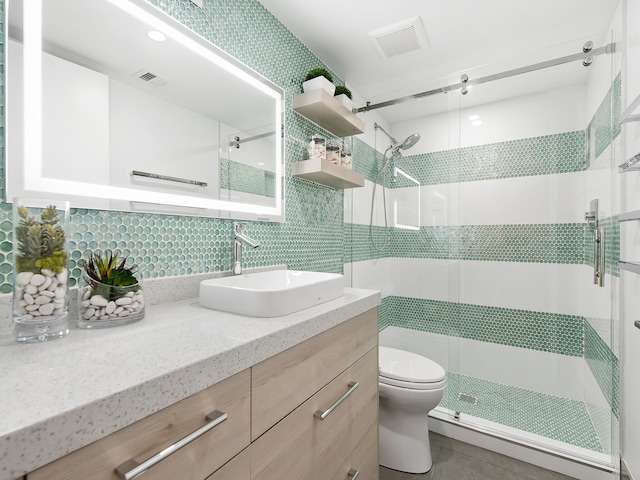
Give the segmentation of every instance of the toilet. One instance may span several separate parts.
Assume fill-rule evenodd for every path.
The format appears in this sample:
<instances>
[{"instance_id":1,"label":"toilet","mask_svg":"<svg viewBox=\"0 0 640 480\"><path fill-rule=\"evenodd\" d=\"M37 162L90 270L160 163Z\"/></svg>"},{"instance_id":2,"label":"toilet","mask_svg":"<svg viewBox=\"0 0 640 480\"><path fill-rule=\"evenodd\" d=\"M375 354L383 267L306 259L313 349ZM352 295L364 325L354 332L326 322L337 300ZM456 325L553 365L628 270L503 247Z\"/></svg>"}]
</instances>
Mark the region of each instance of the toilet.
<instances>
[{"instance_id":1,"label":"toilet","mask_svg":"<svg viewBox=\"0 0 640 480\"><path fill-rule=\"evenodd\" d=\"M427 423L428 412L435 408L442 399L446 385L445 370L437 363L420 355L393 348L380 346L379 351L379 462L381 466L408 473L425 473L431 469L432 461Z\"/></svg>"}]
</instances>

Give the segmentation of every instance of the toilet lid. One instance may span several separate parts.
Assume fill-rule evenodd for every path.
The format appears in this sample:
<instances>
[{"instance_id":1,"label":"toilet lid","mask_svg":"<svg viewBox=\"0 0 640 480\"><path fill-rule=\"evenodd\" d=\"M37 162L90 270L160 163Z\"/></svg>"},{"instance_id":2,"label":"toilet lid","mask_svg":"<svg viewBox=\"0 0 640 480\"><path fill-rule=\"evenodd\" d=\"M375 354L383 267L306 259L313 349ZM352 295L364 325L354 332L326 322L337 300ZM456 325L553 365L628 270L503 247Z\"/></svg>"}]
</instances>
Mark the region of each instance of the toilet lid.
<instances>
[{"instance_id":1,"label":"toilet lid","mask_svg":"<svg viewBox=\"0 0 640 480\"><path fill-rule=\"evenodd\" d=\"M433 361L420 355L402 350L381 346L379 349L379 358L380 376L392 379L415 383L428 383L439 382L445 379L445 371L440 365Z\"/></svg>"}]
</instances>

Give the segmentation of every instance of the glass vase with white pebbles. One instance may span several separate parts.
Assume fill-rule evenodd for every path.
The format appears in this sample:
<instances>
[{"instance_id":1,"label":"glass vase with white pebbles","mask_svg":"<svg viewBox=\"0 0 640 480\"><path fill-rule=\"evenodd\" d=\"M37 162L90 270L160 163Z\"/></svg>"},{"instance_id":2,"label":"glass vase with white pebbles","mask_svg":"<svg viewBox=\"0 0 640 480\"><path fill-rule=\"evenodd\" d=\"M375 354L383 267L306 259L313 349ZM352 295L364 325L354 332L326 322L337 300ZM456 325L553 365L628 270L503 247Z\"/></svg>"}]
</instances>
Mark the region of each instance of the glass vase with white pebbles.
<instances>
[{"instance_id":1,"label":"glass vase with white pebbles","mask_svg":"<svg viewBox=\"0 0 640 480\"><path fill-rule=\"evenodd\" d=\"M123 325L135 322L144 318L145 310L145 304L141 278L136 265L127 266L127 257L120 259L120 253L107 251L103 254L92 253L85 265L80 277L78 295L79 307L77 324L81 328L102 328Z\"/></svg>"},{"instance_id":2,"label":"glass vase with white pebbles","mask_svg":"<svg viewBox=\"0 0 640 480\"><path fill-rule=\"evenodd\" d=\"M14 271L13 306L13 332L14 340L19 343L32 343L41 342L66 336L69 332L68 321L68 257L66 236L69 219L69 202L30 198L14 198L13 203L13 249Z\"/></svg>"}]
</instances>

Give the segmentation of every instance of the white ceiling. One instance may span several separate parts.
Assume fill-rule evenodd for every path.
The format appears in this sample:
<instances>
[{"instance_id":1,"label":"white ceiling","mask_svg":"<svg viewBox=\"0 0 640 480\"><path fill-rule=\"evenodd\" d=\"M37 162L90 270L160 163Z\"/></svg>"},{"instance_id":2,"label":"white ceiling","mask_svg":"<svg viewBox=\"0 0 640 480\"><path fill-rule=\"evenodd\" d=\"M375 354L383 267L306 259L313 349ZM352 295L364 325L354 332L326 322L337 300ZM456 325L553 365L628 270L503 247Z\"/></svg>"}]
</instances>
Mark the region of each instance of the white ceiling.
<instances>
[{"instance_id":1,"label":"white ceiling","mask_svg":"<svg viewBox=\"0 0 640 480\"><path fill-rule=\"evenodd\" d=\"M259 0L262 4L361 97L355 106L363 106L365 100L373 103L421 92L456 81L459 72L493 73L547 59L578 52L586 40L592 39L596 45L605 38L600 34L609 28L619 0L539 0L532 2L512 0L402 0L384 2L367 0L324 0L320 2L288 0ZM416 16L421 17L429 43L429 50L390 59L382 59L368 35L372 31ZM417 117L416 102L376 110L390 123ZM558 81L564 84L584 82L587 75L583 66L575 66L573 72L550 75L549 81ZM491 68L473 69L478 66L491 64ZM503 63L514 58L516 63ZM536 84L541 88L539 75Z\"/></svg>"}]
</instances>

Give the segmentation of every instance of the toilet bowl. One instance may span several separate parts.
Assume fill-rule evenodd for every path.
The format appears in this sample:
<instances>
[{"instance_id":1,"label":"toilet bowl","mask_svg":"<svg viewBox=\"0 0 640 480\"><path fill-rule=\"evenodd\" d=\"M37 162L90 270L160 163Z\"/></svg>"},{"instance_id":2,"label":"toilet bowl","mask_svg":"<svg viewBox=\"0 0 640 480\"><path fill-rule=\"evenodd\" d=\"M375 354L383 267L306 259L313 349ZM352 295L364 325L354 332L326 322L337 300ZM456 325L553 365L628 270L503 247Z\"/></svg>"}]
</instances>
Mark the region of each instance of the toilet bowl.
<instances>
[{"instance_id":1,"label":"toilet bowl","mask_svg":"<svg viewBox=\"0 0 640 480\"><path fill-rule=\"evenodd\" d=\"M437 406L443 396L446 385L445 371L439 364L427 358L410 352L388 347L379 347L379 396L380 400L379 419L379 464L385 467L409 473L425 473L431 469L432 463L427 423L428 412Z\"/></svg>"}]
</instances>

